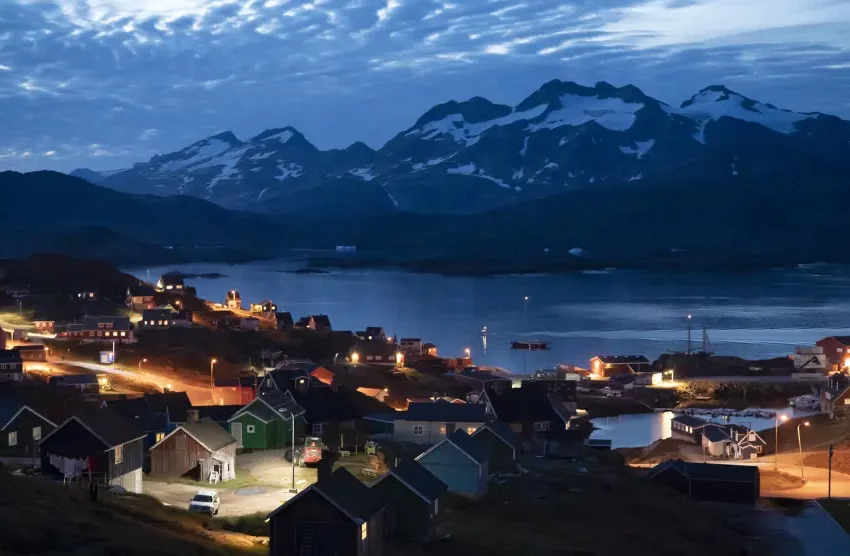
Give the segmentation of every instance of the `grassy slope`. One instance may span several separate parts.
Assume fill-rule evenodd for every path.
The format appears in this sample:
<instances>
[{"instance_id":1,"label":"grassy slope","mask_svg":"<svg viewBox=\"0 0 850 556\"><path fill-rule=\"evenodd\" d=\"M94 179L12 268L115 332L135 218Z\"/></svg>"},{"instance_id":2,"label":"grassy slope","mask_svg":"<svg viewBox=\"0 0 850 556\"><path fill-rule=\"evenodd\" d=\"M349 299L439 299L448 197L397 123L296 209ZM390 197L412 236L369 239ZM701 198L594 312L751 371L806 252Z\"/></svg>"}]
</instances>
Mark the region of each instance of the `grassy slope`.
<instances>
[{"instance_id":1,"label":"grassy slope","mask_svg":"<svg viewBox=\"0 0 850 556\"><path fill-rule=\"evenodd\" d=\"M164 506L151 498L140 496L113 497L101 492L97 502L90 502L86 489L68 487L34 478L12 476L0 473L0 524L0 552L4 555L29 555L64 554L97 555L103 554L177 556L206 555L241 555L266 553L265 547L258 547L252 537L207 529L205 518Z\"/></svg>"}]
</instances>

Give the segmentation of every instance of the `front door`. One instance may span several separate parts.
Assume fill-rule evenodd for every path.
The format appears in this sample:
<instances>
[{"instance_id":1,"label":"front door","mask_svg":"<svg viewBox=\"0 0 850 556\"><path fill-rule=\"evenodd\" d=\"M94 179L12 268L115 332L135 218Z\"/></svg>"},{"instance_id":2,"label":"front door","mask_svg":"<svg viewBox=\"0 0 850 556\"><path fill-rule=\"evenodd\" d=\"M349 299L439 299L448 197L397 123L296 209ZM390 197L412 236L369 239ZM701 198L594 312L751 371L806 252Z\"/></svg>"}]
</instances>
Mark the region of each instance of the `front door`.
<instances>
[{"instance_id":1,"label":"front door","mask_svg":"<svg viewBox=\"0 0 850 556\"><path fill-rule=\"evenodd\" d=\"M237 443L237 448L243 448L242 439L242 423L236 422L235 421L230 423L231 431L231 435L236 439Z\"/></svg>"}]
</instances>

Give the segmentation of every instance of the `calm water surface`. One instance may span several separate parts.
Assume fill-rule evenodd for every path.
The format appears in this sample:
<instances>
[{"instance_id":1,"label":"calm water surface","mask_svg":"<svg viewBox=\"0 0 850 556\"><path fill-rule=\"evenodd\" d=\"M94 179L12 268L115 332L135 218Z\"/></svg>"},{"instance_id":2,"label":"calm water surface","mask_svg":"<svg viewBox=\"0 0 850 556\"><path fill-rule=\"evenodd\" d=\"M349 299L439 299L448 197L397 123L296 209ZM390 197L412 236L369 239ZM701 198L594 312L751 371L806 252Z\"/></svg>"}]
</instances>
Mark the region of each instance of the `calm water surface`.
<instances>
[{"instance_id":1,"label":"calm water surface","mask_svg":"<svg viewBox=\"0 0 850 556\"><path fill-rule=\"evenodd\" d=\"M293 262L267 261L242 265L196 264L127 270L137 276L152 281L169 269L187 273L222 273L226 278L186 280L206 299L222 301L227 290L238 289L245 303L270 298L297 317L321 312L329 315L335 330L358 330L370 326L383 326L390 335L420 337L437 345L442 356L456 356L468 346L476 363L521 372L568 362L586 367L590 358L599 354L644 354L653 359L665 351L686 349L686 314L693 314L694 339L701 341L701 325L706 323L714 352L752 358L781 356L793 351L794 345L804 345L830 334L850 334L850 270L830 267L763 272L738 275L708 274L657 274L627 271L588 274L511 276L487 278L450 277L389 271L348 271L323 274L293 274ZM527 353L510 351L510 340L544 340L551 343L551 351ZM489 332L485 348L480 331L485 325Z\"/></svg>"}]
</instances>

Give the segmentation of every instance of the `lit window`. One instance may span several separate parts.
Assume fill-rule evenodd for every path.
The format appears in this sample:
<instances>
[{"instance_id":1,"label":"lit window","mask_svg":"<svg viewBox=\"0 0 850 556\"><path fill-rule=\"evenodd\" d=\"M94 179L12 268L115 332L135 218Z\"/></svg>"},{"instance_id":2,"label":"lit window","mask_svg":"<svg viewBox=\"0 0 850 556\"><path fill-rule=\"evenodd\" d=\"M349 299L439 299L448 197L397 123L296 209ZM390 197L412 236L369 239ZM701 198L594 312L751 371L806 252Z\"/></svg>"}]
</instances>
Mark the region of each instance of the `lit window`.
<instances>
[{"instance_id":1,"label":"lit window","mask_svg":"<svg viewBox=\"0 0 850 556\"><path fill-rule=\"evenodd\" d=\"M123 332L123 330L120 334L121 337L125 337L126 336L126 332Z\"/></svg>"},{"instance_id":2,"label":"lit window","mask_svg":"<svg viewBox=\"0 0 850 556\"><path fill-rule=\"evenodd\" d=\"M414 425L413 430L413 434L416 435L421 435L425 432L422 425Z\"/></svg>"},{"instance_id":3,"label":"lit window","mask_svg":"<svg viewBox=\"0 0 850 556\"><path fill-rule=\"evenodd\" d=\"M116 446L114 450L114 464L118 464L123 462L123 445L121 446Z\"/></svg>"},{"instance_id":4,"label":"lit window","mask_svg":"<svg viewBox=\"0 0 850 556\"><path fill-rule=\"evenodd\" d=\"M549 430L550 426L550 422L548 421L543 421L541 422L534 422L533 427L534 432L543 432Z\"/></svg>"},{"instance_id":5,"label":"lit window","mask_svg":"<svg viewBox=\"0 0 850 556\"><path fill-rule=\"evenodd\" d=\"M8 433L8 445L9 447L16 446L17 444L17 431L13 431Z\"/></svg>"},{"instance_id":6,"label":"lit window","mask_svg":"<svg viewBox=\"0 0 850 556\"><path fill-rule=\"evenodd\" d=\"M363 523L361 526L361 540L366 540L368 536L368 523Z\"/></svg>"},{"instance_id":7,"label":"lit window","mask_svg":"<svg viewBox=\"0 0 850 556\"><path fill-rule=\"evenodd\" d=\"M441 436L445 436L446 434L446 427L445 425L441 425L439 429L439 433Z\"/></svg>"},{"instance_id":8,"label":"lit window","mask_svg":"<svg viewBox=\"0 0 850 556\"><path fill-rule=\"evenodd\" d=\"M41 432L41 428L42 427L38 426L37 427L33 427L32 432L32 437L34 441L38 441L40 440L42 435Z\"/></svg>"},{"instance_id":9,"label":"lit window","mask_svg":"<svg viewBox=\"0 0 850 556\"><path fill-rule=\"evenodd\" d=\"M467 427L466 431L468 435L472 435L477 429L477 427Z\"/></svg>"},{"instance_id":10,"label":"lit window","mask_svg":"<svg viewBox=\"0 0 850 556\"><path fill-rule=\"evenodd\" d=\"M250 434L255 432L255 425L247 425L246 428L246 432Z\"/></svg>"},{"instance_id":11,"label":"lit window","mask_svg":"<svg viewBox=\"0 0 850 556\"><path fill-rule=\"evenodd\" d=\"M165 433L161 432L160 433L156 433L155 440L156 443L158 443L162 441L165 437Z\"/></svg>"}]
</instances>

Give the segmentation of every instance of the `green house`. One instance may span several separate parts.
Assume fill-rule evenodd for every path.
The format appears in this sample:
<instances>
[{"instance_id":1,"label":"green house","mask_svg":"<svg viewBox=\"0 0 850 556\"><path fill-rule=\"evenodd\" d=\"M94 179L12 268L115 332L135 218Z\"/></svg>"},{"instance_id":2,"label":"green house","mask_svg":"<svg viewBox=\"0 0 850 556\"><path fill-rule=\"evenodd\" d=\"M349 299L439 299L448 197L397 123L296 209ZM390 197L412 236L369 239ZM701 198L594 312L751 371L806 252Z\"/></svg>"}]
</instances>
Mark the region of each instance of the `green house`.
<instances>
[{"instance_id":1,"label":"green house","mask_svg":"<svg viewBox=\"0 0 850 556\"><path fill-rule=\"evenodd\" d=\"M304 429L304 409L296 403L289 393L275 390L261 394L254 400L235 413L229 420L230 433L237 441L237 448L248 449L271 449L286 448L290 446L292 442L293 422L295 427L295 435L299 436Z\"/></svg>"}]
</instances>

